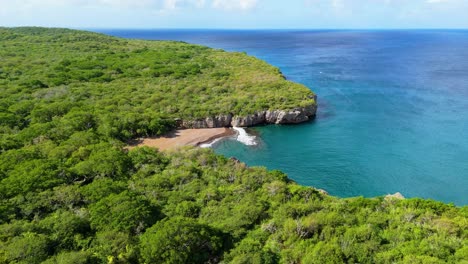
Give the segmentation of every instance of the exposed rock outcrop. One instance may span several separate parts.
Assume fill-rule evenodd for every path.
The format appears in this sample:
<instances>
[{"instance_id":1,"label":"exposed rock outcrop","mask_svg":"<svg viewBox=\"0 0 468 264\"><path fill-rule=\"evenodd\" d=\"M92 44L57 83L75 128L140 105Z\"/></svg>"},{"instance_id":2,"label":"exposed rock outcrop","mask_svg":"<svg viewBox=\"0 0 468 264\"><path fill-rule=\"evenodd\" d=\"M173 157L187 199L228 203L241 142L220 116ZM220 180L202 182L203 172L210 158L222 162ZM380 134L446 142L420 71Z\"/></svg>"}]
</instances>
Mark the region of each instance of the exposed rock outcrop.
<instances>
[{"instance_id":1,"label":"exposed rock outcrop","mask_svg":"<svg viewBox=\"0 0 468 264\"><path fill-rule=\"evenodd\" d=\"M400 193L398 192L394 194L389 194L384 197L384 199L388 201L389 200L401 200L406 198Z\"/></svg>"},{"instance_id":2,"label":"exposed rock outcrop","mask_svg":"<svg viewBox=\"0 0 468 264\"><path fill-rule=\"evenodd\" d=\"M259 111L249 115L243 116L234 116L231 114L221 115L195 120L189 120L179 121L178 127L183 128L205 128L228 127L234 126L237 127L249 127L264 124L294 124L308 121L314 118L316 113L317 108L316 104L312 104L305 107L298 107L291 110L277 110Z\"/></svg>"},{"instance_id":3,"label":"exposed rock outcrop","mask_svg":"<svg viewBox=\"0 0 468 264\"><path fill-rule=\"evenodd\" d=\"M311 105L306 107L296 108L292 110L286 111L281 110L269 111L266 112L265 119L267 123L276 124L287 124L300 123L305 122L315 117L316 111L316 105Z\"/></svg>"},{"instance_id":4,"label":"exposed rock outcrop","mask_svg":"<svg viewBox=\"0 0 468 264\"><path fill-rule=\"evenodd\" d=\"M252 126L266 123L266 118L265 120L266 112L267 111L261 111L250 115L244 116L234 116L231 122L231 126L238 127L248 127Z\"/></svg>"},{"instance_id":5,"label":"exposed rock outcrop","mask_svg":"<svg viewBox=\"0 0 468 264\"><path fill-rule=\"evenodd\" d=\"M328 197L329 193L328 192L322 189L316 189L317 191L323 195L327 195Z\"/></svg>"},{"instance_id":6,"label":"exposed rock outcrop","mask_svg":"<svg viewBox=\"0 0 468 264\"><path fill-rule=\"evenodd\" d=\"M184 129L187 128L209 128L226 127L230 127L231 125L232 118L232 114L229 114L225 115L219 115L214 117L210 117L202 119L194 120L188 120L180 121L178 125L179 127Z\"/></svg>"}]
</instances>

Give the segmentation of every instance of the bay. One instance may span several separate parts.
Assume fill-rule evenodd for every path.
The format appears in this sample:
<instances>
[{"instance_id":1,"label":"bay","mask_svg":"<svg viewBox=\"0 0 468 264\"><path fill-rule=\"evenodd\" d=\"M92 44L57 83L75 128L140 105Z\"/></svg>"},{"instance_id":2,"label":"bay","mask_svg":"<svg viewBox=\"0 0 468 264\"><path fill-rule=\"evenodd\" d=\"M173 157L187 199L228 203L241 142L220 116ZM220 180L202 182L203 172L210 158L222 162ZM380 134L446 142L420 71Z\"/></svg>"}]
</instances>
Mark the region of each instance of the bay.
<instances>
[{"instance_id":1,"label":"bay","mask_svg":"<svg viewBox=\"0 0 468 264\"><path fill-rule=\"evenodd\" d=\"M371 197L400 192L406 197L423 197L463 205L468 204L468 30L248 30L101 30L96 31L120 37L156 40L174 40L190 42L231 51L241 51L266 61L280 68L288 79L306 85L318 95L319 107L317 117L313 122L297 125L277 126L273 125L253 128L250 132L257 135L260 142L255 146L248 146L234 140L225 140L214 146L215 151L229 157L234 156L247 164L282 170L291 178L301 184L324 189L333 195L342 197L359 196Z\"/></svg>"}]
</instances>

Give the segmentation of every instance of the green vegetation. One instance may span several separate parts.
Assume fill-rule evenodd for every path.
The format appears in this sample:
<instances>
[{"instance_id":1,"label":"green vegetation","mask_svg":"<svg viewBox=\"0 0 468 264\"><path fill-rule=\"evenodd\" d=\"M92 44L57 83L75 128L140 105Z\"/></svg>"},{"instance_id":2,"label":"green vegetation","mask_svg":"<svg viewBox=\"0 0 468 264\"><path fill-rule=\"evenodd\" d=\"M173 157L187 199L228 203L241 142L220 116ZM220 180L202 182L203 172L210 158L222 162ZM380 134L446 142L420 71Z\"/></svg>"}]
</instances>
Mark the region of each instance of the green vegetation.
<instances>
[{"instance_id":1,"label":"green vegetation","mask_svg":"<svg viewBox=\"0 0 468 264\"><path fill-rule=\"evenodd\" d=\"M264 62L241 53L230 53L201 46L177 42L126 40L88 32L59 29L25 28L0 29L0 85L2 89L0 100L0 124L4 126L5 134L15 133L8 129L35 127L24 132L19 141L37 136L32 130L50 131L48 137L67 138L72 131L94 129L111 138L128 139L133 137L162 134L173 127L175 118L190 120L222 114L246 115L261 110L276 109L285 110L314 103L313 94L308 88L284 79L278 69ZM2 144L1 149L10 148L9 144L17 146L12 138L8 138L7 147Z\"/></svg>"},{"instance_id":2,"label":"green vegetation","mask_svg":"<svg viewBox=\"0 0 468 264\"><path fill-rule=\"evenodd\" d=\"M57 29L20 28L0 30L0 263L319 263L468 263L468 208L422 199L395 200L381 198L359 198L340 199L322 194L313 188L297 185L280 172L248 167L241 163L215 154L210 150L189 148L170 153L162 153L146 147L126 151L123 141L140 135L160 134L174 126L174 118L192 118L228 112L247 113L252 110L272 108L286 108L310 101L304 87L283 80L275 68L242 54L234 54L182 43L166 42L129 41L86 32Z\"/></svg>"},{"instance_id":3,"label":"green vegetation","mask_svg":"<svg viewBox=\"0 0 468 264\"><path fill-rule=\"evenodd\" d=\"M24 149L6 152L1 159L2 169L9 177L3 179L1 184L0 237L0 263L127 263L201 263L222 261L228 263L424 263L461 262L468 259L467 230L468 209L420 199L394 200L358 198L340 199L321 194L317 190L290 182L283 173L259 168L248 168L242 164L214 154L209 150L187 148L174 153L164 154L149 148L137 148L127 153L93 139L86 148L77 144L69 157L56 157L62 148L47 140ZM79 168L92 156L102 164L102 168L91 170L84 176ZM110 152L96 151L96 147Z\"/></svg>"}]
</instances>

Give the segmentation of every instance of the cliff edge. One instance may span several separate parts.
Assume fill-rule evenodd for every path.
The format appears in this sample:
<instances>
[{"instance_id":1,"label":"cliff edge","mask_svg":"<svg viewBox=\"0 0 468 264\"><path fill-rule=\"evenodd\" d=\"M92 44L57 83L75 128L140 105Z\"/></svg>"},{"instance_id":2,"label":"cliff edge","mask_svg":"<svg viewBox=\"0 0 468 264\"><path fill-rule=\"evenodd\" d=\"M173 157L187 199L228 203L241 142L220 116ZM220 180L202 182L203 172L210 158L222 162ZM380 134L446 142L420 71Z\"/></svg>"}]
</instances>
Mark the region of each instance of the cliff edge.
<instances>
[{"instance_id":1,"label":"cliff edge","mask_svg":"<svg viewBox=\"0 0 468 264\"><path fill-rule=\"evenodd\" d=\"M231 127L248 127L266 124L294 124L306 122L315 119L317 108L317 104L313 103L303 107L298 107L288 110L269 110L257 111L252 114L244 115L245 116L234 115L231 113L193 120L180 120L177 124L179 128L185 129L192 128L208 128ZM317 99L314 94L313 98L316 103Z\"/></svg>"}]
</instances>

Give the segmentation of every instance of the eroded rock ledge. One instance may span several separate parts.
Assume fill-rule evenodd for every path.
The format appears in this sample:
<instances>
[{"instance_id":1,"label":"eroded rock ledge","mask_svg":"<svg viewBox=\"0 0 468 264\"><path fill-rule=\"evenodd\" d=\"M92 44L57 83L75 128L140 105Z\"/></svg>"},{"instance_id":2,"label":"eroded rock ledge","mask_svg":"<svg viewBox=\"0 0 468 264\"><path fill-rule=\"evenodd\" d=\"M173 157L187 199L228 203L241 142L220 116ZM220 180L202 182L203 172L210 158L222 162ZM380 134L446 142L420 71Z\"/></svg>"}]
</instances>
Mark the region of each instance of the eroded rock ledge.
<instances>
[{"instance_id":1,"label":"eroded rock ledge","mask_svg":"<svg viewBox=\"0 0 468 264\"><path fill-rule=\"evenodd\" d=\"M206 128L229 127L235 126L236 127L248 127L265 124L294 124L308 121L314 118L316 113L317 107L316 103L305 107L298 107L291 110L275 110L259 111L249 115L243 116L235 116L232 114L220 115L212 117L208 117L203 119L183 121L178 122L179 127L184 129L189 128Z\"/></svg>"}]
</instances>

